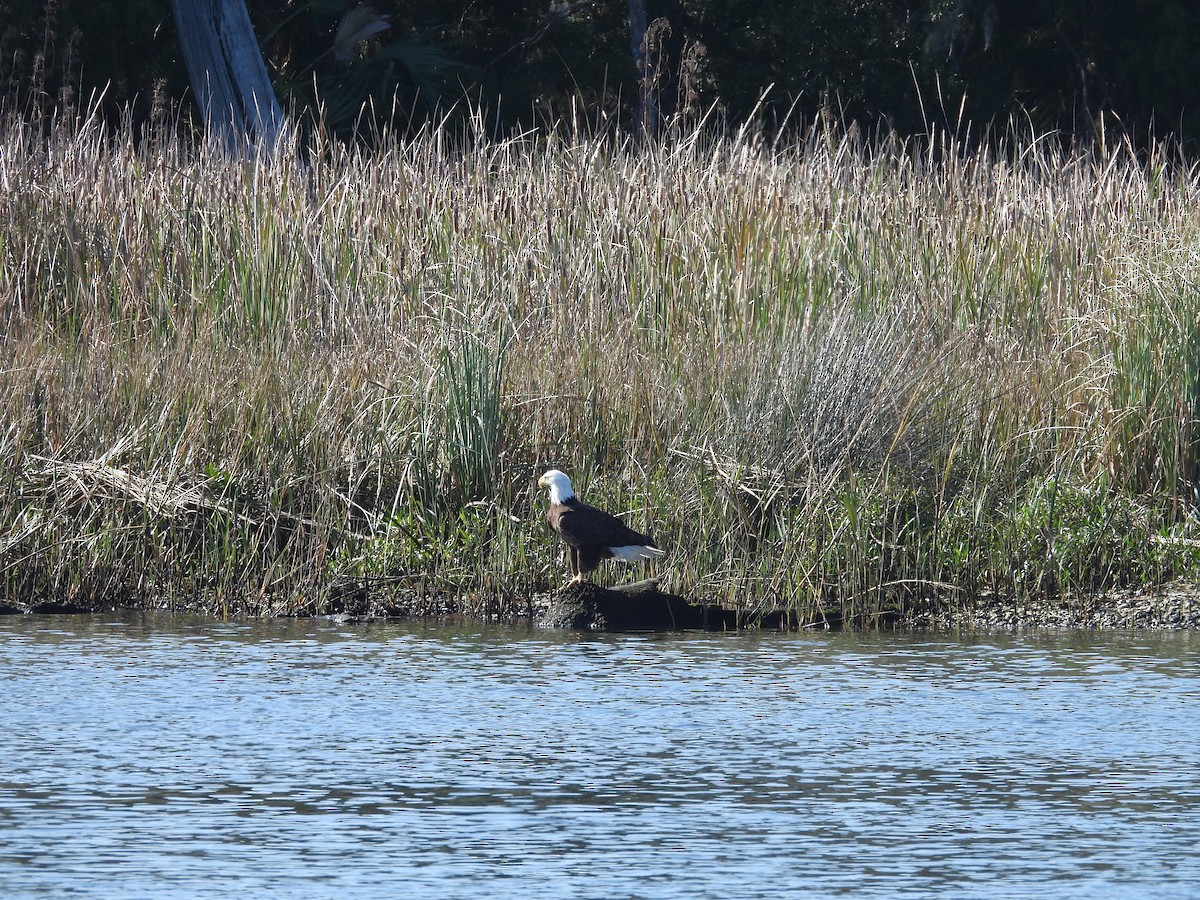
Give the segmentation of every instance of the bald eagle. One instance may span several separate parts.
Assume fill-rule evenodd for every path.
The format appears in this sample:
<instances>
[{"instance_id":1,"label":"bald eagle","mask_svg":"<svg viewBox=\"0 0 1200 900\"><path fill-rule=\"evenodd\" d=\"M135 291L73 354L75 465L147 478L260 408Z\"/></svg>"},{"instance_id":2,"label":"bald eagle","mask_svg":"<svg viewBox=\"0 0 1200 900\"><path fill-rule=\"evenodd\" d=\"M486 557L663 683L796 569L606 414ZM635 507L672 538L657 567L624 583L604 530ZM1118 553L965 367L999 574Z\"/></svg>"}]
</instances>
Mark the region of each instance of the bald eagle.
<instances>
[{"instance_id":1,"label":"bald eagle","mask_svg":"<svg viewBox=\"0 0 1200 900\"><path fill-rule=\"evenodd\" d=\"M582 583L585 574L595 569L603 558L615 558L626 562L663 557L665 552L657 547L650 538L631 529L611 515L579 500L575 495L569 478L561 471L552 468L539 478L538 485L548 489L550 501L547 521L567 545L572 577L568 584Z\"/></svg>"}]
</instances>

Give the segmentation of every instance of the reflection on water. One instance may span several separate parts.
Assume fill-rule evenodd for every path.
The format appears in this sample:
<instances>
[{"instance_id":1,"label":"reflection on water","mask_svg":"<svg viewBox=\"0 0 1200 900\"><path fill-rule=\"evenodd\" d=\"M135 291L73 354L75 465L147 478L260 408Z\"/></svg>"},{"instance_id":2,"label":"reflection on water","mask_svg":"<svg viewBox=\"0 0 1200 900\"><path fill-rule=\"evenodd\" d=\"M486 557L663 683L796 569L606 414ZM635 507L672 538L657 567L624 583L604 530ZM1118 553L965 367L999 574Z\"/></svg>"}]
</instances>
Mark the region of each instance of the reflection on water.
<instances>
[{"instance_id":1,"label":"reflection on water","mask_svg":"<svg viewBox=\"0 0 1200 900\"><path fill-rule=\"evenodd\" d=\"M584 635L477 627L347 626L323 622L226 623L117 615L111 617L0 617L0 897L195 897L268 894L273 897L888 897L1194 897L1200 876L1200 659L1193 634L1063 634L958 638L924 635Z\"/></svg>"}]
</instances>

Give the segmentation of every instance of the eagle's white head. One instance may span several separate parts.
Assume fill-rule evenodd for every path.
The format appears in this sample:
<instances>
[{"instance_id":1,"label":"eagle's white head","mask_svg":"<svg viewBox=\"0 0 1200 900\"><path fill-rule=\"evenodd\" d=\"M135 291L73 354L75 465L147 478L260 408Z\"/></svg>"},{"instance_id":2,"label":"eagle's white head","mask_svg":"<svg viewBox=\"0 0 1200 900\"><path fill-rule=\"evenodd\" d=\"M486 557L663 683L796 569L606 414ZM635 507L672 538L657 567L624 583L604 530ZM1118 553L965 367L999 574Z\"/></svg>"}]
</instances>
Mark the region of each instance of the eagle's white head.
<instances>
[{"instance_id":1,"label":"eagle's white head","mask_svg":"<svg viewBox=\"0 0 1200 900\"><path fill-rule=\"evenodd\" d=\"M574 493L571 483L567 475L558 469L550 469L539 478L538 485L549 490L551 504L560 504L573 497Z\"/></svg>"}]
</instances>

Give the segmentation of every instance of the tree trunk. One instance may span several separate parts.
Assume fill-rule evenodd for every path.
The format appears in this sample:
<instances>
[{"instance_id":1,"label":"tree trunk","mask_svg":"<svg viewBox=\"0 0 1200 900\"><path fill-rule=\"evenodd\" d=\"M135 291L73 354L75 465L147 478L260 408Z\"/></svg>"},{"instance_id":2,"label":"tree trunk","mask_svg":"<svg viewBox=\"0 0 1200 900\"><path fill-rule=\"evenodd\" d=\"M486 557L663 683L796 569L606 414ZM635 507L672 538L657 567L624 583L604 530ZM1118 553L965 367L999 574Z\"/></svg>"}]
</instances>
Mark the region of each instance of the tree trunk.
<instances>
[{"instance_id":1,"label":"tree trunk","mask_svg":"<svg viewBox=\"0 0 1200 900\"><path fill-rule=\"evenodd\" d=\"M285 124L285 118L273 91L251 24L244 0L171 0L180 44L197 104L201 110L209 137L223 144L230 153L243 152L254 144L272 150Z\"/></svg>"}]
</instances>

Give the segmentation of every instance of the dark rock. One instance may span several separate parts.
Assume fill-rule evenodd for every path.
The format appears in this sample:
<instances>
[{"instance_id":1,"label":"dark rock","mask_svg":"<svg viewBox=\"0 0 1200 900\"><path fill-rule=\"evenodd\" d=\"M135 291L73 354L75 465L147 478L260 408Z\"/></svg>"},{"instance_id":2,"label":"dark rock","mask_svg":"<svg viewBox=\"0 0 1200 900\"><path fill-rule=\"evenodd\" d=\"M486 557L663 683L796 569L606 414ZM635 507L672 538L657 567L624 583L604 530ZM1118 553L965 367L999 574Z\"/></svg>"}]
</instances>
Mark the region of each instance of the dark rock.
<instances>
[{"instance_id":1,"label":"dark rock","mask_svg":"<svg viewBox=\"0 0 1200 900\"><path fill-rule=\"evenodd\" d=\"M95 610L109 608L102 606L89 606L85 604L68 601L58 602L46 601L32 604L28 611L35 614L82 614L97 611Z\"/></svg>"},{"instance_id":2,"label":"dark rock","mask_svg":"<svg viewBox=\"0 0 1200 900\"><path fill-rule=\"evenodd\" d=\"M737 613L715 606L695 605L680 596L661 591L657 578L614 588L605 588L586 582L566 586L551 597L548 607L541 617L541 624L551 627L619 631L624 630L734 630L741 627Z\"/></svg>"}]
</instances>

